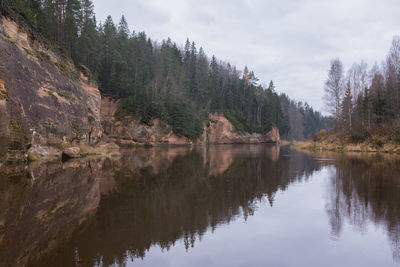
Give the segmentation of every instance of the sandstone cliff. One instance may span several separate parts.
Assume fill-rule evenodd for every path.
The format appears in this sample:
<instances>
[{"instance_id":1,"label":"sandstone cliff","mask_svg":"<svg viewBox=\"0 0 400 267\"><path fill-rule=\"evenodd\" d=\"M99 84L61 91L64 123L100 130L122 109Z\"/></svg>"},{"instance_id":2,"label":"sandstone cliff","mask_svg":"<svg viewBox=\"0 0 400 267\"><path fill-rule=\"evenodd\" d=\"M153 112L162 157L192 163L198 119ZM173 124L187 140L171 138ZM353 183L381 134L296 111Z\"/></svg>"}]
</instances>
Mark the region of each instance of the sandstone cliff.
<instances>
[{"instance_id":1,"label":"sandstone cliff","mask_svg":"<svg viewBox=\"0 0 400 267\"><path fill-rule=\"evenodd\" d=\"M100 107L101 97L97 87L89 83L88 78L77 70L71 61L61 57L43 42L39 41L33 30L23 26L10 18L3 16L0 20L0 140L0 160L6 158L10 161L23 160L28 156L45 159L60 158L63 148L81 143L92 144L98 142L102 135L102 130L100 120Z\"/></svg>"},{"instance_id":2,"label":"sandstone cliff","mask_svg":"<svg viewBox=\"0 0 400 267\"><path fill-rule=\"evenodd\" d=\"M248 133L239 133L234 130L234 126L232 124L223 114L219 113L215 113L209 115L209 120L206 124L202 135L199 139L197 143L200 144L246 144L269 143L280 143L280 139L279 130L274 126L271 131L264 135L255 133L252 134Z\"/></svg>"},{"instance_id":3,"label":"sandstone cliff","mask_svg":"<svg viewBox=\"0 0 400 267\"><path fill-rule=\"evenodd\" d=\"M247 144L270 143L280 143L279 130L275 127L268 133L264 135L260 134L240 133L236 132L231 122L221 113L210 114L209 119L204 125L203 133L197 141L192 141L188 138L176 135L172 130L172 127L158 119L154 119L151 123L151 126L142 124L133 117L128 117L118 120L115 117L118 107L119 100L106 97L102 99L101 117L105 135L113 141L121 145L147 144L152 145L168 144L173 145L188 145L193 144L197 145L218 144Z\"/></svg>"},{"instance_id":4,"label":"sandstone cliff","mask_svg":"<svg viewBox=\"0 0 400 267\"><path fill-rule=\"evenodd\" d=\"M158 119L152 119L151 126L142 124L136 119L132 117L128 117L120 120L115 119L115 114L118 108L119 101L108 97L102 99L101 115L104 133L109 139L123 146L130 146L138 144L158 145L162 144L183 145L191 145L192 141L186 137L177 135L172 131L172 127Z\"/></svg>"}]
</instances>

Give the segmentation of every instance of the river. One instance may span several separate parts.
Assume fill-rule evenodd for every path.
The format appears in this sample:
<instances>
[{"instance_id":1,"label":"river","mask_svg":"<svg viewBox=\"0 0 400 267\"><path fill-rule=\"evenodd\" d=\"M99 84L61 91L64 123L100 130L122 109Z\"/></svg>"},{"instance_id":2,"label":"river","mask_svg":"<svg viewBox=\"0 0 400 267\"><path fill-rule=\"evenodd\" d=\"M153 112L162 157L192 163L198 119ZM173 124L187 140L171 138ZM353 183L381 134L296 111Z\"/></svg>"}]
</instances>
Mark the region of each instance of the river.
<instances>
[{"instance_id":1,"label":"river","mask_svg":"<svg viewBox=\"0 0 400 267\"><path fill-rule=\"evenodd\" d=\"M123 150L121 156L110 158L96 157L58 163L6 166L0 167L0 266L231 266L400 266L400 157L375 154L305 153L273 145L221 145L206 147L164 147Z\"/></svg>"}]
</instances>

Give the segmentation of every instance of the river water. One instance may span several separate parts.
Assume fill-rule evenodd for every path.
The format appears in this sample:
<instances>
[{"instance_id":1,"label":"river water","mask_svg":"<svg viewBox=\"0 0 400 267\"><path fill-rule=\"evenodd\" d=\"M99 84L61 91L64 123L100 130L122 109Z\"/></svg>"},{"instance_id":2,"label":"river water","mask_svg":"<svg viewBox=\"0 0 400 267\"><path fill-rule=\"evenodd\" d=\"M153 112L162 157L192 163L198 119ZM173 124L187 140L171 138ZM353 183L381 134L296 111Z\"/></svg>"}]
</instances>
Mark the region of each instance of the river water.
<instances>
[{"instance_id":1,"label":"river water","mask_svg":"<svg viewBox=\"0 0 400 267\"><path fill-rule=\"evenodd\" d=\"M173 148L141 148L123 151L121 157L107 158L90 158L60 163L0 167L0 266L224 266L400 266L400 160L397 156L369 154L304 153L273 145L223 145L204 148L177 147Z\"/></svg>"}]
</instances>

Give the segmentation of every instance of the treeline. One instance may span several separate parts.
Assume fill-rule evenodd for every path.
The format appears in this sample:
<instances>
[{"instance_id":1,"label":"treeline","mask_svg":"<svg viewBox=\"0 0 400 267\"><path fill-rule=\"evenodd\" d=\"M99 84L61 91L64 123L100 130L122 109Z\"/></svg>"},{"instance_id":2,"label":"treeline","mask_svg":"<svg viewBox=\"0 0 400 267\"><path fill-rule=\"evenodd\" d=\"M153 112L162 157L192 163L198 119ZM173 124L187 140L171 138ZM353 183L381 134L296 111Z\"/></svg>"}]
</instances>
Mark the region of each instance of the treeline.
<instances>
[{"instance_id":1,"label":"treeline","mask_svg":"<svg viewBox=\"0 0 400 267\"><path fill-rule=\"evenodd\" d=\"M369 138L377 139L384 137L381 141L389 141L400 142L400 37L395 36L386 58L380 67L375 63L370 70L364 60L359 63L354 63L348 71L346 75L340 59L335 59L331 61L331 65L325 85L325 97L327 105L330 109L334 125L336 131L344 134L350 137L355 141L362 141Z\"/></svg>"},{"instance_id":2,"label":"treeline","mask_svg":"<svg viewBox=\"0 0 400 267\"><path fill-rule=\"evenodd\" d=\"M197 47L195 43L189 41L182 47L168 39L159 43L148 38L144 32L131 32L124 17L116 25L110 16L103 23L97 24L93 8L93 3L89 0L8 0L7 5L20 14L46 37L59 47L64 54L72 58L76 65L87 66L98 83L102 94L122 99L118 116L122 118L127 115L139 115L142 122L149 124L152 118L159 118L171 124L175 132L195 139L202 133L202 124L210 112L220 111L224 113L238 131L265 133L274 126L278 127L284 139L307 139L324 127L324 117L306 104L294 102L285 95L276 93L272 80L268 87L259 85L254 73L246 68L241 72L228 63L219 61L214 55L210 59L201 47Z\"/></svg>"}]
</instances>

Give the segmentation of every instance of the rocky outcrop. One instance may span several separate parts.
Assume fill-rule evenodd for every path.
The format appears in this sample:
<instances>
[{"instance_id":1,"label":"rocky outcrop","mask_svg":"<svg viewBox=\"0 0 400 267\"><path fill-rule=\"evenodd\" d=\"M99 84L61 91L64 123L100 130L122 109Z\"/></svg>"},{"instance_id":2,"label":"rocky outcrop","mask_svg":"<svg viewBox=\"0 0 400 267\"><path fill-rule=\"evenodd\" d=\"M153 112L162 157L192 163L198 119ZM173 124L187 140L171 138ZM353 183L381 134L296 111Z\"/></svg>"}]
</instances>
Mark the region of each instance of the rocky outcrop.
<instances>
[{"instance_id":1,"label":"rocky outcrop","mask_svg":"<svg viewBox=\"0 0 400 267\"><path fill-rule=\"evenodd\" d=\"M70 159L77 158L81 157L81 151L79 147L71 147L66 149L62 152L62 154L63 158Z\"/></svg>"},{"instance_id":2,"label":"rocky outcrop","mask_svg":"<svg viewBox=\"0 0 400 267\"><path fill-rule=\"evenodd\" d=\"M61 152L64 148L82 143L87 144L96 144L102 136L102 130L100 119L101 96L96 86L90 82L86 76L80 73L70 61L61 57L45 44L39 41L33 31L21 26L11 18L3 16L0 21L0 127L1 147L7 147L0 152L0 158L11 160L26 160L29 154L31 159L38 159L47 160L61 157Z\"/></svg>"},{"instance_id":3,"label":"rocky outcrop","mask_svg":"<svg viewBox=\"0 0 400 267\"><path fill-rule=\"evenodd\" d=\"M109 139L123 146L128 146L144 144L153 145L169 144L170 145L191 145L192 141L186 137L177 135L172 131L172 127L158 119L152 120L149 125L143 124L137 119L133 117L128 117L118 120L115 118L115 114L118 108L118 100L107 97L102 99L101 115L104 133Z\"/></svg>"},{"instance_id":4,"label":"rocky outcrop","mask_svg":"<svg viewBox=\"0 0 400 267\"><path fill-rule=\"evenodd\" d=\"M271 131L266 134L262 134L252 133L254 134L246 133L240 133L235 131L234 127L230 121L221 113L215 113L209 115L209 122L205 125L204 130L202 135L199 139L197 143L202 145L207 144L246 144L269 143L280 143L279 130L274 126Z\"/></svg>"},{"instance_id":5,"label":"rocky outcrop","mask_svg":"<svg viewBox=\"0 0 400 267\"><path fill-rule=\"evenodd\" d=\"M173 134L172 127L158 119L154 119L149 125L141 124L137 118L132 117L125 117L119 121L115 117L118 108L119 100L106 97L102 99L101 115L104 134L113 141L121 145L130 145L143 144L158 145L162 144L183 145L189 145L193 144L197 145L216 144L247 144L270 143L280 143L279 131L275 126L271 131L266 134L246 133L240 133L235 130L231 122L221 113L210 114L208 122L205 123L203 133L197 141L193 142L187 138Z\"/></svg>"}]
</instances>

